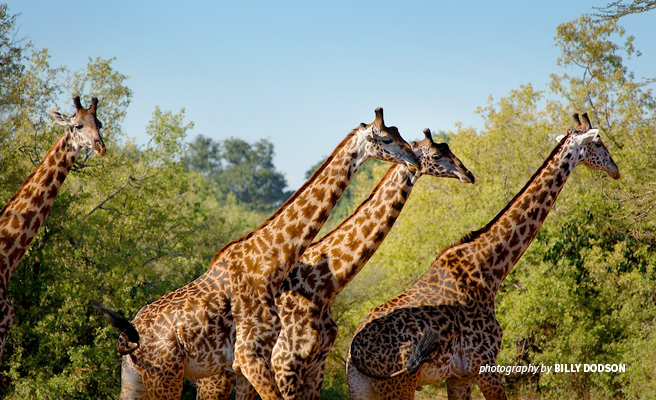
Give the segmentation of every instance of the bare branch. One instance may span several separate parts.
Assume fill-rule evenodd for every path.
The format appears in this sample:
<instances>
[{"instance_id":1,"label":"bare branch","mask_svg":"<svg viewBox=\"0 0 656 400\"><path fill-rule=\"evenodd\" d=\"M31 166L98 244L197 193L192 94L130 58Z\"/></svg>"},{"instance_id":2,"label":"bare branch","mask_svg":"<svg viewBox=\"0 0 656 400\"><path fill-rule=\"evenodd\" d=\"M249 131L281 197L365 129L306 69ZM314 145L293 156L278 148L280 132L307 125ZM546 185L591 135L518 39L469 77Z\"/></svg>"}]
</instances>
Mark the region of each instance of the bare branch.
<instances>
[{"instance_id":1,"label":"bare branch","mask_svg":"<svg viewBox=\"0 0 656 400\"><path fill-rule=\"evenodd\" d=\"M117 195L129 185L130 181L134 179L131 174L130 174L123 185L113 193L106 198L92 209L92 210L87 213L86 216L90 215L98 209L102 207L106 202L110 200Z\"/></svg>"},{"instance_id":2,"label":"bare branch","mask_svg":"<svg viewBox=\"0 0 656 400\"><path fill-rule=\"evenodd\" d=\"M622 0L616 0L603 7L592 7L600 12L593 13L593 16L606 20L617 19L630 14L635 14L649 11L650 10L656 8L656 0L633 0L633 2L629 4L623 4Z\"/></svg>"}]
</instances>

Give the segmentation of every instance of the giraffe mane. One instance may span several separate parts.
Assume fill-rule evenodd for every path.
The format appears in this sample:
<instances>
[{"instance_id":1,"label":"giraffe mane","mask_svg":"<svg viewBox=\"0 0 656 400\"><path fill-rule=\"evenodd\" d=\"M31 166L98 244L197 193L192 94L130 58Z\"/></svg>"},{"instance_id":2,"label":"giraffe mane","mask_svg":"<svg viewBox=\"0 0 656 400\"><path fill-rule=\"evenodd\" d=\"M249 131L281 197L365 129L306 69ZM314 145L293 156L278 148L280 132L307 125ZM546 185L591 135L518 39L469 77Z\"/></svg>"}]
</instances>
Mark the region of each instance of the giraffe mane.
<instances>
[{"instance_id":1,"label":"giraffe mane","mask_svg":"<svg viewBox=\"0 0 656 400\"><path fill-rule=\"evenodd\" d=\"M490 230L493 225L499 220L504 213L510 209L522 194L524 194L527 189L530 185L552 159L561 149L566 141L567 138L573 134L573 131L568 131L564 138L557 144L550 154L523 187L503 209L489 222L482 228L468 233L451 245L443 249L435 259L438 259L448 250L454 247L472 242L485 233Z\"/></svg>"}]
</instances>

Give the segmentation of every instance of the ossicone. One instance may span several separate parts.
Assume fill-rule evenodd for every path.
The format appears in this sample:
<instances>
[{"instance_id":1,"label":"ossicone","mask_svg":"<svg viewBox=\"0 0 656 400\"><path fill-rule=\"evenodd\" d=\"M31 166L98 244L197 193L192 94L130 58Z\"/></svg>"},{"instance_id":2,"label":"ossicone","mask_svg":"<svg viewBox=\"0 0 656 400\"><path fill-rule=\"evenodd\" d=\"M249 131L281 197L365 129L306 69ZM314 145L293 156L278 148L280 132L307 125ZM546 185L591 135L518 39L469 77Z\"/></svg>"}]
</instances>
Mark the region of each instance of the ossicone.
<instances>
[{"instance_id":1,"label":"ossicone","mask_svg":"<svg viewBox=\"0 0 656 400\"><path fill-rule=\"evenodd\" d=\"M375 109L375 119L373 123L373 125L381 129L385 127L384 122L383 114L383 110L380 106Z\"/></svg>"},{"instance_id":2,"label":"ossicone","mask_svg":"<svg viewBox=\"0 0 656 400\"><path fill-rule=\"evenodd\" d=\"M96 109L97 107L98 101L97 97L93 97L91 102L91 106L89 109L90 112L95 114L96 113Z\"/></svg>"},{"instance_id":3,"label":"ossicone","mask_svg":"<svg viewBox=\"0 0 656 400\"><path fill-rule=\"evenodd\" d=\"M432 143L436 143L433 140L432 134L430 129L429 128L425 128L423 131L424 134L426 139L427 139Z\"/></svg>"},{"instance_id":4,"label":"ossicone","mask_svg":"<svg viewBox=\"0 0 656 400\"><path fill-rule=\"evenodd\" d=\"M78 111L85 108L82 106L80 96L75 96L74 98L73 96L73 101L77 111ZM91 103L91 105L88 111L95 114L98 102L98 101L97 97L93 97Z\"/></svg>"},{"instance_id":5,"label":"ossicone","mask_svg":"<svg viewBox=\"0 0 656 400\"><path fill-rule=\"evenodd\" d=\"M587 112L585 112L582 114L583 124L583 128L587 131L591 129L592 128L590 120L589 120Z\"/></svg>"}]
</instances>

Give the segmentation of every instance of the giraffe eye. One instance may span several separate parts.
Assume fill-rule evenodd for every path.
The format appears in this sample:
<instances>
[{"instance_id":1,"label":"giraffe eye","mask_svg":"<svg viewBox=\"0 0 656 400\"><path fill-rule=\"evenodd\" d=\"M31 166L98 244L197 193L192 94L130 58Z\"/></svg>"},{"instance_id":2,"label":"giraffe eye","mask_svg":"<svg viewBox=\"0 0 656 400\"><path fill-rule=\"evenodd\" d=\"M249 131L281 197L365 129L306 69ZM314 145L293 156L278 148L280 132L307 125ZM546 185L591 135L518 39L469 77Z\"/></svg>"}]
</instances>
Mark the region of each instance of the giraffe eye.
<instances>
[{"instance_id":1,"label":"giraffe eye","mask_svg":"<svg viewBox=\"0 0 656 400\"><path fill-rule=\"evenodd\" d=\"M81 130L83 127L83 125L75 125L75 129L77 130Z\"/></svg>"},{"instance_id":2,"label":"giraffe eye","mask_svg":"<svg viewBox=\"0 0 656 400\"><path fill-rule=\"evenodd\" d=\"M381 139L382 143L386 144L390 144L392 141L392 139L388 137L381 137Z\"/></svg>"}]
</instances>

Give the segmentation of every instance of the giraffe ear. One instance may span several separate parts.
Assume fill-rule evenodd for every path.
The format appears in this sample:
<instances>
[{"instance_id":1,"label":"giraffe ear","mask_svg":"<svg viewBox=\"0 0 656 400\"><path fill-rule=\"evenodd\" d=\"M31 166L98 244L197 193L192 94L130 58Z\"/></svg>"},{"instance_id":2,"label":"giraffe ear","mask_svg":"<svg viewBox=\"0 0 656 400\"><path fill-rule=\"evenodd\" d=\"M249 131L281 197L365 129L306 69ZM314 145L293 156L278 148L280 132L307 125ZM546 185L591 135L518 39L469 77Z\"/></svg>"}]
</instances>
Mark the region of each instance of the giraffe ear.
<instances>
[{"instance_id":1,"label":"giraffe ear","mask_svg":"<svg viewBox=\"0 0 656 400\"><path fill-rule=\"evenodd\" d=\"M556 141L558 142L561 142L565 137L565 135L559 135L556 137Z\"/></svg>"},{"instance_id":2,"label":"giraffe ear","mask_svg":"<svg viewBox=\"0 0 656 400\"><path fill-rule=\"evenodd\" d=\"M593 141L598 137L599 133L599 129L589 129L585 134L581 135L582 139L581 143L583 144L587 144Z\"/></svg>"},{"instance_id":3,"label":"giraffe ear","mask_svg":"<svg viewBox=\"0 0 656 400\"><path fill-rule=\"evenodd\" d=\"M58 124L66 126L71 125L72 125L71 119L72 118L61 113L54 110L54 109L50 111L51 118L52 117Z\"/></svg>"}]
</instances>

